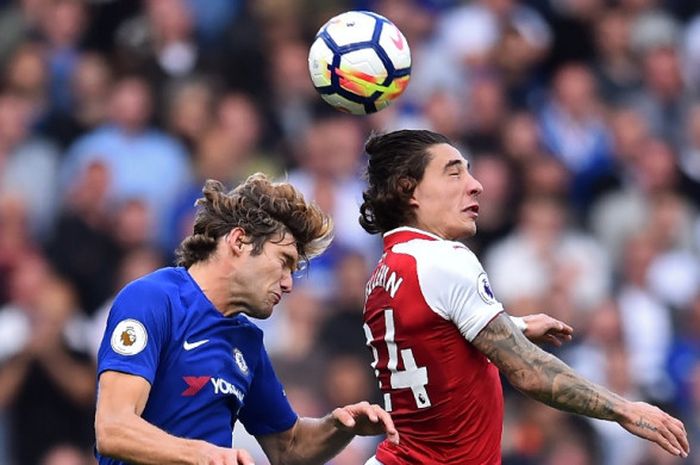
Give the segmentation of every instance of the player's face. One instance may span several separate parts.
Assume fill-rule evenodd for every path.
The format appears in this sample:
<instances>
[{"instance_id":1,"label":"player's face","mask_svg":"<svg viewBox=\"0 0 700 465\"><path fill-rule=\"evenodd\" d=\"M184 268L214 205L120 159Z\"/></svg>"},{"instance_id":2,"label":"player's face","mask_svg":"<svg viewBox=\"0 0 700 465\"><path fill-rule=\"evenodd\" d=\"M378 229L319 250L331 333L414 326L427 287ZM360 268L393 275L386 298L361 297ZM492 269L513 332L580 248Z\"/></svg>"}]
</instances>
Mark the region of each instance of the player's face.
<instances>
[{"instance_id":1,"label":"player's face","mask_svg":"<svg viewBox=\"0 0 700 465\"><path fill-rule=\"evenodd\" d=\"M427 166L423 178L416 188L411 203L415 207L416 219L416 227L436 234L446 239L452 240L473 236L476 232L476 222L479 210L478 197L483 190L482 185L468 172L468 163L457 149L448 144L437 144L428 149L432 157Z\"/></svg>"},{"instance_id":2,"label":"player's face","mask_svg":"<svg viewBox=\"0 0 700 465\"><path fill-rule=\"evenodd\" d=\"M253 317L262 319L267 318L272 314L273 307L280 302L283 294L291 292L293 284L292 279L292 273L296 270L299 258L294 238L286 232L281 241L273 240L265 243L260 254L252 255L252 245L246 245L244 255L236 273L233 299L246 309L245 313Z\"/></svg>"}]
</instances>

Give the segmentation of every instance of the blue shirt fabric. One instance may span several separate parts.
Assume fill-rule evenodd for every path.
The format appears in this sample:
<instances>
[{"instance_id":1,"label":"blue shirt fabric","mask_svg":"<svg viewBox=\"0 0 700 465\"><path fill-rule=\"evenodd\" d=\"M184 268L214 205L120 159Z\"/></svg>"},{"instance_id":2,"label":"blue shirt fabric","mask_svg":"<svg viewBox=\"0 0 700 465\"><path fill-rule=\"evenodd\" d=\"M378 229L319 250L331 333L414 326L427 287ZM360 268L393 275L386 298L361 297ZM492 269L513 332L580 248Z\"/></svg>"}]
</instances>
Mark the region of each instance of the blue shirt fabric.
<instances>
[{"instance_id":1,"label":"blue shirt fabric","mask_svg":"<svg viewBox=\"0 0 700 465\"><path fill-rule=\"evenodd\" d=\"M148 422L175 436L203 440L222 447L231 447L234 423L238 418L251 435L262 435L286 431L291 428L297 419L276 376L264 347L262 331L244 316L225 317L217 311L185 269L180 267L161 269L129 284L118 295L110 312L106 330L98 355L98 375L109 370L141 376L151 384L149 398L142 416ZM116 465L122 462L95 454L101 465Z\"/></svg>"},{"instance_id":2,"label":"blue shirt fabric","mask_svg":"<svg viewBox=\"0 0 700 465\"><path fill-rule=\"evenodd\" d=\"M128 200L137 199L145 202L159 229L157 238L160 244L167 233L167 220L174 203L181 191L191 184L192 176L189 158L184 147L169 135L154 129L146 129L138 133L127 133L115 125L103 125L77 140L69 149L60 174L62 191L67 192L80 179L87 167L94 163L100 163L108 169L110 178L107 195L110 201L118 205Z\"/></svg>"}]
</instances>

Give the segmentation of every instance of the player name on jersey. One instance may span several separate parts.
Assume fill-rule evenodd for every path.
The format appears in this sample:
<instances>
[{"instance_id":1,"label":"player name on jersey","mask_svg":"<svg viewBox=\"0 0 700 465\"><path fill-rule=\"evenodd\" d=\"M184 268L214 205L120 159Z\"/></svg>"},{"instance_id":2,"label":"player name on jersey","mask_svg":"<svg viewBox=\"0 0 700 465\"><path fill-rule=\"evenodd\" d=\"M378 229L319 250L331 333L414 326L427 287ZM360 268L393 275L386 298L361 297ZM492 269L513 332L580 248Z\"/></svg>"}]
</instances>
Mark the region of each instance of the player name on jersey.
<instances>
[{"instance_id":1,"label":"player name on jersey","mask_svg":"<svg viewBox=\"0 0 700 465\"><path fill-rule=\"evenodd\" d=\"M388 292L391 298L393 299L403 282L403 278L398 277L397 273L391 270L387 265L383 264L375 271L366 286L366 293L365 298L367 298L372 291L377 287L382 287Z\"/></svg>"}]
</instances>

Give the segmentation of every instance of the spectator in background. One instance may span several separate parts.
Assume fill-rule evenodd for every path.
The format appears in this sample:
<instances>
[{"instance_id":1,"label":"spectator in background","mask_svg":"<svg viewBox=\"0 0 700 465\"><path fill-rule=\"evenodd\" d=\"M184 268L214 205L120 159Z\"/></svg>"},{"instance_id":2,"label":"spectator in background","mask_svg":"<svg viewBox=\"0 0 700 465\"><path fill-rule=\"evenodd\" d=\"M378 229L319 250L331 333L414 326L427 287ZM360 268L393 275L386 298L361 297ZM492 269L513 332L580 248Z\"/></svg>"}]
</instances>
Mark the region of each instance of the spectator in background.
<instances>
[{"instance_id":1,"label":"spectator in background","mask_svg":"<svg viewBox=\"0 0 700 465\"><path fill-rule=\"evenodd\" d=\"M672 393L668 377L665 371L665 365L669 355L673 336L672 316L669 309L655 296L649 286L648 274L650 265L659 252L650 231L643 230L629 238L625 246L621 274L621 280L617 301L620 311L624 342L634 382L642 391L643 395L658 402L668 401Z\"/></svg>"},{"instance_id":2,"label":"spectator in background","mask_svg":"<svg viewBox=\"0 0 700 465\"><path fill-rule=\"evenodd\" d=\"M546 150L560 160L572 174L571 185L571 202L584 212L591 200L593 187L600 178L608 175L612 168L611 147L610 135L606 127L592 74L588 68L581 64L570 64L561 68L554 76L550 98L539 114L541 137Z\"/></svg>"},{"instance_id":3,"label":"spectator in background","mask_svg":"<svg viewBox=\"0 0 700 465\"><path fill-rule=\"evenodd\" d=\"M59 143L64 149L70 146L77 138L101 125L107 119L109 98L112 82L112 72L108 63L101 54L87 52L78 57L71 76L70 84L71 96L69 111L54 108L52 112L39 126L39 130Z\"/></svg>"},{"instance_id":4,"label":"spectator in background","mask_svg":"<svg viewBox=\"0 0 700 465\"><path fill-rule=\"evenodd\" d=\"M42 14L40 34L44 42L46 64L48 71L48 91L51 111L62 112L69 112L72 107L71 82L75 70L80 58L80 42L87 23L87 7L83 0L49 0Z\"/></svg>"},{"instance_id":5,"label":"spectator in background","mask_svg":"<svg viewBox=\"0 0 700 465\"><path fill-rule=\"evenodd\" d=\"M679 148L683 140L683 121L688 110L690 99L683 80L680 57L677 48L679 41L677 23L665 13L655 12L642 15L635 22L632 33L633 46L642 64L642 78L645 86L630 98L636 111L642 114L649 124L653 134L666 140L675 148Z\"/></svg>"},{"instance_id":6,"label":"spectator in background","mask_svg":"<svg viewBox=\"0 0 700 465\"><path fill-rule=\"evenodd\" d=\"M179 138L182 143L191 150L195 149L196 145L212 124L215 111L215 102L218 98L217 87L212 80L205 77L194 77L173 82L165 91L165 114L161 116L168 131L173 135Z\"/></svg>"},{"instance_id":7,"label":"spectator in background","mask_svg":"<svg viewBox=\"0 0 700 465\"><path fill-rule=\"evenodd\" d=\"M619 188L611 191L599 198L591 209L590 227L605 246L610 256L618 258L625 242L631 235L645 227L650 215L649 205L653 205L654 198L668 192L674 192L680 194L698 192L698 185L682 175L678 168L675 154L671 146L662 139L646 137L643 126L635 128L634 118L629 113L614 124L626 127L625 131L619 133L618 158L622 163L617 172ZM689 194L686 199L695 200L697 194Z\"/></svg>"},{"instance_id":8,"label":"spectator in background","mask_svg":"<svg viewBox=\"0 0 700 465\"><path fill-rule=\"evenodd\" d=\"M112 204L108 195L111 188L111 175L104 163L96 160L87 165L72 183L64 198L64 207L59 216L51 239L46 248L47 256L58 271L74 283L82 309L88 315L92 315L97 308L112 292L114 275L121 252L118 244L112 233L113 219L111 215Z\"/></svg>"},{"instance_id":9,"label":"spectator in background","mask_svg":"<svg viewBox=\"0 0 700 465\"><path fill-rule=\"evenodd\" d=\"M571 184L570 180L572 175L558 159L548 156L538 156L522 167L521 178L521 190L525 198L530 197L549 197L559 199L567 199ZM571 214L572 222L576 217L576 215Z\"/></svg>"},{"instance_id":10,"label":"spectator in background","mask_svg":"<svg viewBox=\"0 0 700 465\"><path fill-rule=\"evenodd\" d=\"M19 94L5 92L0 94L0 194L15 196L23 203L26 210L30 233L36 240L45 241L51 230L58 206L56 199L58 194L57 175L59 168L59 154L56 146L48 139L34 135L30 132L31 116L30 102Z\"/></svg>"},{"instance_id":11,"label":"spectator in background","mask_svg":"<svg viewBox=\"0 0 700 465\"><path fill-rule=\"evenodd\" d=\"M117 47L122 65L127 69L143 73L147 76L150 82L160 89L171 79L185 77L193 73L195 69L202 70L202 59L206 50L199 47L195 39L192 12L185 0L146 0L144 4L144 13L124 23L117 32Z\"/></svg>"},{"instance_id":12,"label":"spectator in background","mask_svg":"<svg viewBox=\"0 0 700 465\"><path fill-rule=\"evenodd\" d=\"M507 114L507 104L502 82L493 77L476 79L469 88L468 106L470 110L464 115L466 121L465 136L462 141L470 150L477 153L482 152L495 151L500 149L500 133ZM455 138L459 135L446 133L447 137ZM437 128L437 132L444 133Z\"/></svg>"},{"instance_id":13,"label":"spectator in background","mask_svg":"<svg viewBox=\"0 0 700 465\"><path fill-rule=\"evenodd\" d=\"M678 411L693 412L688 416L691 421L689 425L689 432L694 431L694 437L700 440L700 419L697 414L697 410L700 403L700 293L698 293L688 307L679 314L677 320L679 330L675 333L668 363L668 371L675 388L673 402Z\"/></svg>"},{"instance_id":14,"label":"spectator in background","mask_svg":"<svg viewBox=\"0 0 700 465\"><path fill-rule=\"evenodd\" d=\"M110 182L107 194L110 201L117 202L135 198L145 202L154 218L157 229L155 234L160 244L164 243L167 232L167 216L177 196L188 184L191 178L189 162L183 147L170 136L149 126L152 110L152 96L148 83L140 76L127 76L117 81L112 92L108 122L77 140L70 148L61 173L63 192L68 191L75 179L79 178L87 167L96 162L102 163L109 173ZM167 173L167 176L158 176L154 173Z\"/></svg>"},{"instance_id":15,"label":"spectator in background","mask_svg":"<svg viewBox=\"0 0 700 465\"><path fill-rule=\"evenodd\" d=\"M506 114L501 129L501 133L499 138L502 152L504 156L519 167L524 169L531 161L543 154L543 149L537 121L535 117L532 113L524 111Z\"/></svg>"},{"instance_id":16,"label":"spectator in background","mask_svg":"<svg viewBox=\"0 0 700 465\"><path fill-rule=\"evenodd\" d=\"M516 31L525 40L521 43L526 47L520 52L526 55L530 53L539 54L547 49L551 40L551 30L537 11L515 0L479 0L470 4L452 10L438 25L438 37L455 64L479 69L488 68L492 52L500 40L511 31Z\"/></svg>"},{"instance_id":17,"label":"spectator in background","mask_svg":"<svg viewBox=\"0 0 700 465\"><path fill-rule=\"evenodd\" d=\"M35 41L25 41L15 50L2 73L4 86L9 92L19 95L29 103L29 123L32 128L46 118L50 111L48 68L46 61L45 51L41 44Z\"/></svg>"},{"instance_id":18,"label":"spectator in background","mask_svg":"<svg viewBox=\"0 0 700 465\"><path fill-rule=\"evenodd\" d=\"M284 144L288 145L288 149L292 151L299 148L297 140L299 134L305 134L313 123L314 113L314 106L317 96L309 78L307 62L308 52L308 44L298 40L277 43L270 51L269 85L272 90L271 101L266 101L276 125L279 136Z\"/></svg>"},{"instance_id":19,"label":"spectator in background","mask_svg":"<svg viewBox=\"0 0 700 465\"><path fill-rule=\"evenodd\" d=\"M36 251L37 246L35 242L31 240L31 235L29 231L25 204L15 196L0 195L0 305L8 302L10 298L10 281L14 272L20 265L22 261Z\"/></svg>"},{"instance_id":20,"label":"spectator in background","mask_svg":"<svg viewBox=\"0 0 700 465\"><path fill-rule=\"evenodd\" d=\"M29 36L33 34L38 30L41 18L45 10L47 0L21 0L14 2L6 2L0 16L0 29L3 33L0 36L0 64L3 68L7 65L7 61L13 53L16 48Z\"/></svg>"},{"instance_id":21,"label":"spectator in background","mask_svg":"<svg viewBox=\"0 0 700 465\"><path fill-rule=\"evenodd\" d=\"M588 318L587 313L604 299L609 291L611 272L610 264L606 259L604 251L595 238L568 226L566 212L561 201L551 198L540 197L526 199L522 205L518 222L513 233L494 245L487 254L484 268L488 271L494 291L500 295L504 305L520 316L546 308L552 309L553 317L578 325L579 320Z\"/></svg>"},{"instance_id":22,"label":"spectator in background","mask_svg":"<svg viewBox=\"0 0 700 465\"><path fill-rule=\"evenodd\" d=\"M578 326L579 344L564 352L563 357L577 372L615 392L629 398L640 398L640 394L633 379L627 351L623 341L623 332L620 311L615 301L607 300L591 311L592 315ZM601 465L636 465L642 456L643 441L639 438L626 434L624 430L604 421L590 420L601 439Z\"/></svg>"},{"instance_id":23,"label":"spectator in background","mask_svg":"<svg viewBox=\"0 0 700 465\"><path fill-rule=\"evenodd\" d=\"M672 192L666 192L655 197L649 207L650 213L648 222L644 229L650 232L658 251L657 255L650 265L647 279L651 290L662 302L673 310L681 310L688 307L696 294L700 292L700 262L692 250L692 238L695 214L689 203L684 197Z\"/></svg>"},{"instance_id":24,"label":"spectator in background","mask_svg":"<svg viewBox=\"0 0 700 465\"><path fill-rule=\"evenodd\" d=\"M614 104L623 102L642 86L639 77L640 71L632 50L630 38L631 20L630 16L620 9L610 9L601 13L601 17L595 26L596 57L592 65L603 101Z\"/></svg>"},{"instance_id":25,"label":"spectator in background","mask_svg":"<svg viewBox=\"0 0 700 465\"><path fill-rule=\"evenodd\" d=\"M340 258L334 269L334 289L326 302L326 314L319 332L320 344L326 354L351 354L357 356L368 356L365 347L365 336L362 330L362 314L365 297L365 285L369 276L369 269L367 259L362 253L355 251L349 251Z\"/></svg>"},{"instance_id":26,"label":"spectator in background","mask_svg":"<svg viewBox=\"0 0 700 465\"><path fill-rule=\"evenodd\" d=\"M7 412L11 457L15 464L37 465L44 454L53 446L66 442L87 451L94 441L91 425L94 399L95 373L94 364L86 354L71 347L67 336L71 319L75 314L77 303L70 285L52 273L47 264L41 257L35 256L24 260L13 275L10 303L1 309L3 346L0 369L0 407Z\"/></svg>"},{"instance_id":27,"label":"spectator in background","mask_svg":"<svg viewBox=\"0 0 700 465\"><path fill-rule=\"evenodd\" d=\"M311 385L320 385L323 377L322 372L327 354L317 349L320 325L323 317L323 301L311 287L301 285L296 288L294 294L290 294L280 306L279 311L268 321L261 322L261 326L266 333L265 341L269 346L270 355L280 376L294 384L303 385L312 380Z\"/></svg>"}]
</instances>

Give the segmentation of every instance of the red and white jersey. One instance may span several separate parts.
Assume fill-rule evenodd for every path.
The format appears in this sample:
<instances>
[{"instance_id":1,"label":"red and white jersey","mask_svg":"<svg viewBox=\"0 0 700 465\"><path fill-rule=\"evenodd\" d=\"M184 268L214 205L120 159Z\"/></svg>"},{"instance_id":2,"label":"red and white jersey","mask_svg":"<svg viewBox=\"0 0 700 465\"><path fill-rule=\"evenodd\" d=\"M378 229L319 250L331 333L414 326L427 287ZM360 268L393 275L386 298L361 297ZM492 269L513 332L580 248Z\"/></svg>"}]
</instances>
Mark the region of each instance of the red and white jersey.
<instances>
[{"instance_id":1,"label":"red and white jersey","mask_svg":"<svg viewBox=\"0 0 700 465\"><path fill-rule=\"evenodd\" d=\"M364 315L364 330L374 357L373 367L385 400L385 407L391 414L400 435L400 445L395 445L386 441L380 444L376 456L383 465L497 465L501 463L501 438L503 419L503 398L498 369L470 343L489 322L504 309L494 297L485 273L476 256L465 246L413 228L403 227L384 234L384 253L367 285Z\"/></svg>"}]
</instances>

